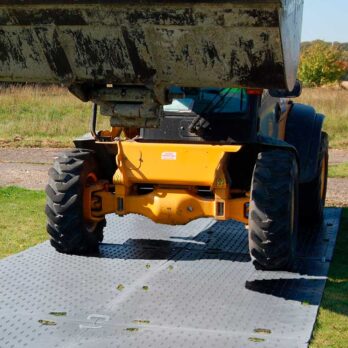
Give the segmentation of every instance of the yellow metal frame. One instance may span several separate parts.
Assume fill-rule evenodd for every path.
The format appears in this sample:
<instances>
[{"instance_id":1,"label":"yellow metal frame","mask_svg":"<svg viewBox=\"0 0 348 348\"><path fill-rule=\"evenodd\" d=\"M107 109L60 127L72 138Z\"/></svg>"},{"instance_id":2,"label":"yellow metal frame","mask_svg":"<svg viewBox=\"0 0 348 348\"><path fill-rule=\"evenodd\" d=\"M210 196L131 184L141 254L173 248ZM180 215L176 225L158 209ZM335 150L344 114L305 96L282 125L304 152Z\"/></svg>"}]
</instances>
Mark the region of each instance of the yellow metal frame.
<instances>
[{"instance_id":1,"label":"yellow metal frame","mask_svg":"<svg viewBox=\"0 0 348 348\"><path fill-rule=\"evenodd\" d=\"M176 225L185 224L192 220L202 217L213 217L218 220L234 219L246 223L249 200L249 193L231 190L230 179L226 167L229 153L237 153L242 146L234 145L147 143L129 140L117 142L118 152L116 159L118 169L113 178L114 188L102 183L98 183L85 189L84 207L86 220L98 221L106 214L114 212L119 215L125 215L131 213L141 214L156 222ZM139 194L136 189L138 185L150 184L153 189L148 194ZM206 187L213 193L213 197L206 198L198 194L198 187Z\"/></svg>"}]
</instances>

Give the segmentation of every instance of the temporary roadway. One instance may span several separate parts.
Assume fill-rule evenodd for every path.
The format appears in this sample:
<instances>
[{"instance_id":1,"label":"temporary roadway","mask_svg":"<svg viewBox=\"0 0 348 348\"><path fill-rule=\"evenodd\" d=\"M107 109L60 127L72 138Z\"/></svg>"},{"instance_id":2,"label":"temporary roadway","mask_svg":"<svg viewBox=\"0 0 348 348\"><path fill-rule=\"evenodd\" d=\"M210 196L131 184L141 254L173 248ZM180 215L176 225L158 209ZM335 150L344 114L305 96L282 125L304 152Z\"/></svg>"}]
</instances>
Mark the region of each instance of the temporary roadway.
<instances>
[{"instance_id":1,"label":"temporary roadway","mask_svg":"<svg viewBox=\"0 0 348 348\"><path fill-rule=\"evenodd\" d=\"M209 219L200 219L183 226L158 225L141 216L112 217L108 219L104 242L100 247L100 254L88 257L59 254L46 242L0 261L0 348L34 347L94 348L139 347L183 348L208 347L307 347L310 340L321 300L335 244L341 212L337 209L326 209L323 226L313 231L300 231L298 255L292 272L272 272L256 271L250 261L248 252L247 231L243 225L233 221L219 222Z\"/></svg>"}]
</instances>

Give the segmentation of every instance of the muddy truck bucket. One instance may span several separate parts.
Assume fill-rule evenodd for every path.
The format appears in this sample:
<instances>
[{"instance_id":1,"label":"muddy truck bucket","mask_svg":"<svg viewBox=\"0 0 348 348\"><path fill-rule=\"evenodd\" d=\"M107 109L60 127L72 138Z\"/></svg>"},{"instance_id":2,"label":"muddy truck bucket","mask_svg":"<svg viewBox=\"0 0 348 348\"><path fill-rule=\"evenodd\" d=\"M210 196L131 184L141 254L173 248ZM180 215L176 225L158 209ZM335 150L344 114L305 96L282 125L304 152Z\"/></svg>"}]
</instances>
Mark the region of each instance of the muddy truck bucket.
<instances>
[{"instance_id":1,"label":"muddy truck bucket","mask_svg":"<svg viewBox=\"0 0 348 348\"><path fill-rule=\"evenodd\" d=\"M141 110L151 125L150 114L156 111L149 100L164 104L168 102L167 90L170 86L195 87L249 87L293 89L297 73L303 5L303 0L203 0L199 1L119 0L57 0L0 0L0 81L15 82L58 83L68 86L73 93L83 100L92 100L104 105L104 114L116 113L113 106L121 100L124 105L118 113L126 116L135 113L130 104L148 105ZM99 89L107 84L112 84L113 90Z\"/></svg>"}]
</instances>

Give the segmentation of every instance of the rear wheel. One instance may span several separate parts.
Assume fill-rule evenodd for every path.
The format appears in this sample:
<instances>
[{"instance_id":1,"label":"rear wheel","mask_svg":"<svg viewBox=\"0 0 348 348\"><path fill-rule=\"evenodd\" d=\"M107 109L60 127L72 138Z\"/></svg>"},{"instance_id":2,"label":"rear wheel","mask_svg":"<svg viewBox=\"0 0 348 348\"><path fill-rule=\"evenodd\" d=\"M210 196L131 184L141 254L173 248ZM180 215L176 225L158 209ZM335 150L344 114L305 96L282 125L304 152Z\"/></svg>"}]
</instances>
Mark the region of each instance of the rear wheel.
<instances>
[{"instance_id":1,"label":"rear wheel","mask_svg":"<svg viewBox=\"0 0 348 348\"><path fill-rule=\"evenodd\" d=\"M317 175L311 182L300 185L299 198L299 203L300 207L299 211L301 223L308 226L316 226L322 224L323 212L325 203L327 187L328 171L328 163L329 155L328 151L329 145L327 133L323 132L321 136L321 144L317 171Z\"/></svg>"},{"instance_id":2,"label":"rear wheel","mask_svg":"<svg viewBox=\"0 0 348 348\"><path fill-rule=\"evenodd\" d=\"M47 201L46 205L47 225L47 230L51 238L51 244L59 252L71 254L86 254L98 251L99 242L103 240L103 229L106 223L105 219L100 222L85 221L83 211L83 196L84 188L96 182L99 176L99 172L95 156L93 151L84 149L76 149L63 154L57 158L53 166L49 171L49 181L46 190Z\"/></svg>"},{"instance_id":3,"label":"rear wheel","mask_svg":"<svg viewBox=\"0 0 348 348\"><path fill-rule=\"evenodd\" d=\"M249 247L250 253L254 266L258 269L272 270L287 269L291 266L295 256L296 250L297 231L298 171L296 156L291 152L284 150L272 150L274 151L263 152L258 155L253 174L249 215Z\"/></svg>"}]
</instances>

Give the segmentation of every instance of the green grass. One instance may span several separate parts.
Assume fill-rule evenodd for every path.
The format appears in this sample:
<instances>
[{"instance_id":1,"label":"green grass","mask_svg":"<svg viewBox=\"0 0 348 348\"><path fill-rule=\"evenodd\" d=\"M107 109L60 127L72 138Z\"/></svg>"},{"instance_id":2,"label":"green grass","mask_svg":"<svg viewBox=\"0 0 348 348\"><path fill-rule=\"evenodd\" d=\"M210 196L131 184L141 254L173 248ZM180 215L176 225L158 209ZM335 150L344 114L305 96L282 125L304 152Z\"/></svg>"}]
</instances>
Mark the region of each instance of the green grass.
<instances>
[{"instance_id":1,"label":"green grass","mask_svg":"<svg viewBox=\"0 0 348 348\"><path fill-rule=\"evenodd\" d=\"M39 86L12 86L12 87L0 89L0 146L9 146L18 147L22 146L33 147L70 147L73 139L89 131L89 120L91 112L91 103L84 103L69 93L66 89L58 87L52 86L43 87ZM103 127L109 128L108 118L100 116L99 119Z\"/></svg>"},{"instance_id":2,"label":"green grass","mask_svg":"<svg viewBox=\"0 0 348 348\"><path fill-rule=\"evenodd\" d=\"M0 258L22 251L47 239L45 228L45 216L44 212L45 198L44 192L23 189L15 187L8 187L4 188L0 188Z\"/></svg>"},{"instance_id":3,"label":"green grass","mask_svg":"<svg viewBox=\"0 0 348 348\"><path fill-rule=\"evenodd\" d=\"M347 136L348 132L348 91L346 90L335 88L305 88L300 98L293 100L296 102L312 105L318 113L323 113L326 117L324 125L324 129L329 135L331 148L335 148L348 149L348 140Z\"/></svg>"},{"instance_id":4,"label":"green grass","mask_svg":"<svg viewBox=\"0 0 348 348\"><path fill-rule=\"evenodd\" d=\"M346 163L343 163L335 165L330 165L329 168L329 177L334 178L347 178L348 176L348 162L344 162Z\"/></svg>"},{"instance_id":5,"label":"green grass","mask_svg":"<svg viewBox=\"0 0 348 348\"><path fill-rule=\"evenodd\" d=\"M91 110L91 104L82 102L72 95L64 88L52 86L45 87L39 86L29 86L19 87L14 86L0 89L0 146L10 146L14 147L25 146L33 146L69 147L73 138L89 131L88 127ZM317 111L326 115L325 130L330 134L330 143L332 148L348 148L348 91L332 88L308 88L303 90L302 96L294 101L298 102L313 105ZM100 129L110 128L108 117L99 116Z\"/></svg>"},{"instance_id":6,"label":"green grass","mask_svg":"<svg viewBox=\"0 0 348 348\"><path fill-rule=\"evenodd\" d=\"M344 348L348 346L348 208L343 211L340 231L336 247L333 261L330 268L329 277L327 282L314 333L314 338L311 344L311 348L327 347L334 348Z\"/></svg>"}]
</instances>

